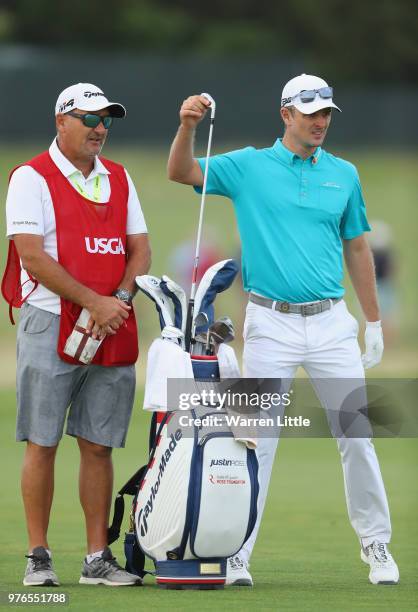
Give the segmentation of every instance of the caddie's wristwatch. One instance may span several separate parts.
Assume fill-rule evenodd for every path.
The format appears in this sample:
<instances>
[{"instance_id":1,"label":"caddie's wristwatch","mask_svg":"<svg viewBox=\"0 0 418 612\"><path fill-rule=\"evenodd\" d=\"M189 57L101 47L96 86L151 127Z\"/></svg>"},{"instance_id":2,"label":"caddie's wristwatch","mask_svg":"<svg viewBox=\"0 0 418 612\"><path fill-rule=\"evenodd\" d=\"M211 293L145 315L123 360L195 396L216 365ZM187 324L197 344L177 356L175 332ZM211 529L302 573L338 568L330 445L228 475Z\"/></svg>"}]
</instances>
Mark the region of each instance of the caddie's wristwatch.
<instances>
[{"instance_id":1,"label":"caddie's wristwatch","mask_svg":"<svg viewBox=\"0 0 418 612\"><path fill-rule=\"evenodd\" d=\"M133 296L128 290L124 289L116 289L118 290L114 291L112 295L123 301L128 304L131 304L133 297Z\"/></svg>"}]
</instances>

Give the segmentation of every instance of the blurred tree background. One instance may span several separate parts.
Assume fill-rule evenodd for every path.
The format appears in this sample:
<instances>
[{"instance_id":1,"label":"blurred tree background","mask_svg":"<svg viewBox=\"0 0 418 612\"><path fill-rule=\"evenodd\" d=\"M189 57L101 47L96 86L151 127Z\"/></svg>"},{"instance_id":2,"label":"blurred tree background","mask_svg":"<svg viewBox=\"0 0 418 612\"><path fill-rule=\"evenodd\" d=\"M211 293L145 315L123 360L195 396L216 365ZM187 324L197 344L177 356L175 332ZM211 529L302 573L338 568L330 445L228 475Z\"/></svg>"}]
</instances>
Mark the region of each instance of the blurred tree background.
<instances>
[{"instance_id":1,"label":"blurred tree background","mask_svg":"<svg viewBox=\"0 0 418 612\"><path fill-rule=\"evenodd\" d=\"M165 56L170 55L241 58L283 57L303 60L308 70L312 65L318 73L327 74L331 80L369 84L382 82L396 84L418 82L418 2L414 0L305 0L294 2L273 2L269 0L215 0L199 3L189 0L75 0L70 3L60 3L49 0L0 0L0 44L9 43L59 48L64 49L74 47L98 51L102 49Z\"/></svg>"}]
</instances>

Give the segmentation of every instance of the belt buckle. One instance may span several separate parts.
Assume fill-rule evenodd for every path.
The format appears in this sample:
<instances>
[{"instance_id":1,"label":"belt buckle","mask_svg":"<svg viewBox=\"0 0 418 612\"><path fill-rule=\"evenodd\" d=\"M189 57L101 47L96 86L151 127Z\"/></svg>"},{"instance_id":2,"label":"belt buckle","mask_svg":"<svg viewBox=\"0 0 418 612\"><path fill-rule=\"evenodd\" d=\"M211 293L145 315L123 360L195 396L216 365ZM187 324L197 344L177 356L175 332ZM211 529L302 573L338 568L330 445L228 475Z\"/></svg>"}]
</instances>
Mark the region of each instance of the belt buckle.
<instances>
[{"instance_id":1,"label":"belt buckle","mask_svg":"<svg viewBox=\"0 0 418 612\"><path fill-rule=\"evenodd\" d=\"M282 302L279 307L279 311L283 313L288 313L290 308L290 306L288 302Z\"/></svg>"},{"instance_id":2,"label":"belt buckle","mask_svg":"<svg viewBox=\"0 0 418 612\"><path fill-rule=\"evenodd\" d=\"M313 307L313 304L307 303L309 304L302 304L301 307L301 315L304 317L311 316L313 313L308 310Z\"/></svg>"}]
</instances>

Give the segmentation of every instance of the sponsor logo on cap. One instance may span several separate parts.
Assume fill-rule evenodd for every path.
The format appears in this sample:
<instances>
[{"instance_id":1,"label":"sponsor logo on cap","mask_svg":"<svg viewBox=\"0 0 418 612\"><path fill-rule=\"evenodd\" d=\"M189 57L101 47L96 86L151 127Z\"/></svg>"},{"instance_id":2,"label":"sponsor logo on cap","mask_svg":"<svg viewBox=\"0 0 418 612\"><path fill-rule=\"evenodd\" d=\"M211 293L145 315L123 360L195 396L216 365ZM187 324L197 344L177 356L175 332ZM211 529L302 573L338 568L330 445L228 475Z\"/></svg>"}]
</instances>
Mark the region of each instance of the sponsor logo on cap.
<instances>
[{"instance_id":1,"label":"sponsor logo on cap","mask_svg":"<svg viewBox=\"0 0 418 612\"><path fill-rule=\"evenodd\" d=\"M105 97L105 95L101 92L97 92L85 91L84 93L84 97L90 98L95 97L101 96Z\"/></svg>"},{"instance_id":2,"label":"sponsor logo on cap","mask_svg":"<svg viewBox=\"0 0 418 612\"><path fill-rule=\"evenodd\" d=\"M62 103L61 104L59 107L59 113L63 113L66 109L71 107L74 106L74 98Z\"/></svg>"}]
</instances>

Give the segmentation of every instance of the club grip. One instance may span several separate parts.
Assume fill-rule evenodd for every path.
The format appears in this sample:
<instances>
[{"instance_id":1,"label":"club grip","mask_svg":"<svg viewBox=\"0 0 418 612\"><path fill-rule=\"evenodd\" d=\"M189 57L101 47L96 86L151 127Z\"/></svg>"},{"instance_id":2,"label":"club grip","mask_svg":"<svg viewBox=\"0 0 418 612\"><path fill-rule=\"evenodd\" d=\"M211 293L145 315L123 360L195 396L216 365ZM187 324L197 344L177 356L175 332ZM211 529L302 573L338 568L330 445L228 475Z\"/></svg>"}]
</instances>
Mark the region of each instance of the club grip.
<instances>
[{"instance_id":1,"label":"club grip","mask_svg":"<svg viewBox=\"0 0 418 612\"><path fill-rule=\"evenodd\" d=\"M191 337L192 325L193 321L194 305L194 299L190 299L188 305L185 332L185 351L188 352L190 351Z\"/></svg>"},{"instance_id":2,"label":"club grip","mask_svg":"<svg viewBox=\"0 0 418 612\"><path fill-rule=\"evenodd\" d=\"M210 108L211 112L211 119L214 119L216 110L216 103L212 96L209 94L203 91L201 95L205 97L210 103L211 104Z\"/></svg>"}]
</instances>

